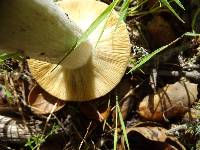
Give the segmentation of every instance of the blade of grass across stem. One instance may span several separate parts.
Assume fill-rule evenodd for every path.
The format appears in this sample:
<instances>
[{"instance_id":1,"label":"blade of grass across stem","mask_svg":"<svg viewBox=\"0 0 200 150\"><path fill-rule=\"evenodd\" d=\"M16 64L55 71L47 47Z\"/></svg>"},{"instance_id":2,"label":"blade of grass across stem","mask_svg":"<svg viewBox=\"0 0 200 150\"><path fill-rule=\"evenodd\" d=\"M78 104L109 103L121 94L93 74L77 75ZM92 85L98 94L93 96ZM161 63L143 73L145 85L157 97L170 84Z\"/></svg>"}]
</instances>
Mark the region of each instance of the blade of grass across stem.
<instances>
[{"instance_id":1,"label":"blade of grass across stem","mask_svg":"<svg viewBox=\"0 0 200 150\"><path fill-rule=\"evenodd\" d=\"M130 1L131 0L125 0L123 3L119 13L119 17L120 16L116 25L115 30L116 30L119 24L122 20L125 20L125 15L126 17L128 9ZM113 2L115 2L115 4L112 9L110 13L107 18L106 22L102 30L98 39L95 47L96 47L100 39L103 34L106 24L111 14L115 7L115 5L116 7L118 3L122 1L121 0L117 0Z\"/></svg>"},{"instance_id":2,"label":"blade of grass across stem","mask_svg":"<svg viewBox=\"0 0 200 150\"><path fill-rule=\"evenodd\" d=\"M115 6L117 6L117 4L122 0L116 0L112 2L109 6L112 5L112 8L111 8L109 13L108 13L106 17L107 17L107 18L103 27L99 36L96 44L95 47L96 48L98 43L100 40L104 32L104 30L108 21L108 19L109 19L111 15L113 10L114 10ZM113 6L112 4L113 2ZM97 17L97 19L98 19L98 18Z\"/></svg>"},{"instance_id":3,"label":"blade of grass across stem","mask_svg":"<svg viewBox=\"0 0 200 150\"><path fill-rule=\"evenodd\" d=\"M114 1L103 11L99 17L97 17L97 18L83 34L82 34L77 43L77 46L76 47L80 45L82 42L86 41L90 34L99 26L102 21L106 19L107 16L109 16L109 14L113 11L114 7L122 0L116 0Z\"/></svg>"},{"instance_id":4,"label":"blade of grass across stem","mask_svg":"<svg viewBox=\"0 0 200 150\"><path fill-rule=\"evenodd\" d=\"M119 116L119 119L121 127L124 137L126 145L128 150L130 150L128 139L126 129L122 115L121 111L120 110L118 99L118 96L116 96L116 110Z\"/></svg>"},{"instance_id":5,"label":"blade of grass across stem","mask_svg":"<svg viewBox=\"0 0 200 150\"><path fill-rule=\"evenodd\" d=\"M125 19L127 15L129 5L130 1L131 0L125 0L123 3L119 13L119 18L115 28L115 32L117 28L118 27L120 22L124 20L125 20Z\"/></svg>"},{"instance_id":6,"label":"blade of grass across stem","mask_svg":"<svg viewBox=\"0 0 200 150\"><path fill-rule=\"evenodd\" d=\"M55 67L51 72L55 70L62 62L64 60L68 57L71 52L83 42L87 40L89 36L100 24L100 23L106 19L112 11L114 8L121 0L114 0L96 19L90 26L81 36L73 47L68 51L64 55ZM101 34L100 37L103 33L103 30Z\"/></svg>"},{"instance_id":7,"label":"blade of grass across stem","mask_svg":"<svg viewBox=\"0 0 200 150\"><path fill-rule=\"evenodd\" d=\"M123 3L119 13L120 15L118 22L124 21L126 17L128 9L129 8L130 0L125 0Z\"/></svg>"},{"instance_id":8,"label":"blade of grass across stem","mask_svg":"<svg viewBox=\"0 0 200 150\"><path fill-rule=\"evenodd\" d=\"M160 0L162 4L163 3L166 7L168 7L169 10L182 22L185 23L184 20L182 20L178 14L176 12L171 6L168 1L169 0ZM181 5L180 1L176 0L174 1L182 8L183 7L184 8L182 4Z\"/></svg>"}]
</instances>

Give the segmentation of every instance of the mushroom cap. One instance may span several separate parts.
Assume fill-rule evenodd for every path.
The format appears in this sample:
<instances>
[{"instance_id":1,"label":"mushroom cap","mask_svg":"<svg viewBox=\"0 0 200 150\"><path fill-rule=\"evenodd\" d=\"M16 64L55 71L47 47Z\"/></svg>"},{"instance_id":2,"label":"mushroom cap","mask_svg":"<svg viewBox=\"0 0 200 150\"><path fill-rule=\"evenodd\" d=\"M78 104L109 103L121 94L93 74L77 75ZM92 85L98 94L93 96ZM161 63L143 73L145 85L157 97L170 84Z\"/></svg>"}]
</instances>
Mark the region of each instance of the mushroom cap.
<instances>
[{"instance_id":1,"label":"mushroom cap","mask_svg":"<svg viewBox=\"0 0 200 150\"><path fill-rule=\"evenodd\" d=\"M126 69L130 53L131 46L128 32L126 28L126 24L121 21L119 23L119 17L117 12L113 11L108 20L107 19L98 26L88 38L93 47L92 51L92 55L85 65L81 67L74 69L68 69L62 65L58 65L55 69L56 64L53 64L33 59L29 59L28 62L30 70L33 76L39 85L49 93L54 96L66 101L84 101L94 99L102 96L106 94L112 90L120 81L124 74ZM80 28L84 32L93 22L108 6L107 4L98 1L90 0L64 0L57 3L68 15L70 19L76 23ZM104 27L104 31L98 43L97 42L101 33Z\"/></svg>"}]
</instances>

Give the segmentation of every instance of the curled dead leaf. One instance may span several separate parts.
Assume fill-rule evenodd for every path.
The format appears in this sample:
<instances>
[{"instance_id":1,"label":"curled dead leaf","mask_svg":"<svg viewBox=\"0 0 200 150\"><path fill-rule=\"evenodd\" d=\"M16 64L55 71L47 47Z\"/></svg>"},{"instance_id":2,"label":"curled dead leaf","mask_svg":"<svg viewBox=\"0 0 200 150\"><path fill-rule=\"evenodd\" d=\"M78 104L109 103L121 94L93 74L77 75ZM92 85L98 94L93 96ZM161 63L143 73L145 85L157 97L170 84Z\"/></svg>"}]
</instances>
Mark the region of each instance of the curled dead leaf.
<instances>
[{"instance_id":1,"label":"curled dead leaf","mask_svg":"<svg viewBox=\"0 0 200 150\"><path fill-rule=\"evenodd\" d=\"M145 97L142 101L139 106L139 114L144 118L150 120L158 121L162 121L170 119L176 117L184 115L186 113L197 98L198 91L197 90L197 84L191 83L188 81L180 80L182 81L177 82L173 84L168 84L163 88L159 90L156 94L151 94Z\"/></svg>"},{"instance_id":2,"label":"curled dead leaf","mask_svg":"<svg viewBox=\"0 0 200 150\"><path fill-rule=\"evenodd\" d=\"M165 128L159 127L145 126L147 127L131 127L127 129L127 135L130 146L130 149L145 150L153 149L160 150L185 150L185 148L175 137L169 136L165 134L167 130ZM122 137L122 144L125 150L124 139Z\"/></svg>"},{"instance_id":3,"label":"curled dead leaf","mask_svg":"<svg viewBox=\"0 0 200 150\"><path fill-rule=\"evenodd\" d=\"M53 96L49 94L40 87L37 85L33 87L29 94L28 99L29 104L31 107L32 111L36 114L46 114L51 113L51 111L55 112L59 110L65 106L65 102L58 99L59 98L53 97Z\"/></svg>"}]
</instances>

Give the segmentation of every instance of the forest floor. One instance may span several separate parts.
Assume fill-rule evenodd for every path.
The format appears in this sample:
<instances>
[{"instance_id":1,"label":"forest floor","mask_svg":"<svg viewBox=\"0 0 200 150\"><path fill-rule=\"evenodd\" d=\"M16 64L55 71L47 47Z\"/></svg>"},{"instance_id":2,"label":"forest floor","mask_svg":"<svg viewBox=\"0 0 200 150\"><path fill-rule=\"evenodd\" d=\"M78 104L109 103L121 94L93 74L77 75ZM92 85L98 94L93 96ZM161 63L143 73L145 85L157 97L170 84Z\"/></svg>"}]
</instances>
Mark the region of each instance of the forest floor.
<instances>
[{"instance_id":1,"label":"forest floor","mask_svg":"<svg viewBox=\"0 0 200 150\"><path fill-rule=\"evenodd\" d=\"M120 83L110 92L106 95L92 101L84 102L67 102L59 111L45 115L32 112L29 105L28 99L31 95L37 95L37 92L33 93L32 89L36 84L29 71L26 61L20 57L6 59L0 66L0 150L21 149L62 150L91 149L110 150L115 148L121 150L126 149L145 150L149 149L160 150L200 150L200 125L199 121L200 117L199 87L200 75L200 38L193 36L181 36L185 33L194 31L200 34L200 2L197 0L186 0L182 3L185 9L185 11L173 2L172 6L184 21L184 23L178 19L165 7L160 8L158 0L149 0L137 8L137 12L133 9L139 1L131 1L127 15L126 22L132 46L130 62L126 72ZM141 66L130 73L129 71L135 66L135 62L142 62L146 60L145 57L164 46L167 47L155 55ZM101 0L108 4L112 3L108 0Z\"/></svg>"}]
</instances>

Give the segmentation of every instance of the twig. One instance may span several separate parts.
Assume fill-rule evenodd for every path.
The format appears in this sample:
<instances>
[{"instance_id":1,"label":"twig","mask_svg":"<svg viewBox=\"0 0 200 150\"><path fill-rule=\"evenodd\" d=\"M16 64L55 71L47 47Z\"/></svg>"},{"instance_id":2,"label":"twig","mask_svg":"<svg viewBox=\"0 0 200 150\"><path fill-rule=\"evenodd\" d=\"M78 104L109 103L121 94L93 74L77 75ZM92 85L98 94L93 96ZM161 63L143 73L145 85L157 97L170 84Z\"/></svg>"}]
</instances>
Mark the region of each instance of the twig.
<instances>
[{"instance_id":1,"label":"twig","mask_svg":"<svg viewBox=\"0 0 200 150\"><path fill-rule=\"evenodd\" d=\"M166 76L179 77L184 76L189 79L196 80L194 81L199 81L200 79L200 72L193 70L195 71L181 71L183 72L179 71L173 71L159 70L158 73L160 76Z\"/></svg>"},{"instance_id":2,"label":"twig","mask_svg":"<svg viewBox=\"0 0 200 150\"><path fill-rule=\"evenodd\" d=\"M92 124L92 122L90 122L88 128L87 126L87 130L84 136L84 137L81 142L79 148L79 150L81 149L83 142L86 142L86 138L88 134L90 128Z\"/></svg>"},{"instance_id":3,"label":"twig","mask_svg":"<svg viewBox=\"0 0 200 150\"><path fill-rule=\"evenodd\" d=\"M47 125L55 109L56 109L57 103L55 103L49 115L46 120L45 126L44 127L43 134L44 136L47 126Z\"/></svg>"},{"instance_id":4,"label":"twig","mask_svg":"<svg viewBox=\"0 0 200 150\"><path fill-rule=\"evenodd\" d=\"M176 135L176 131L177 132L181 130L186 130L187 128L187 124L181 124L183 125L179 125L165 132L165 134L170 136L171 135Z\"/></svg>"}]
</instances>

